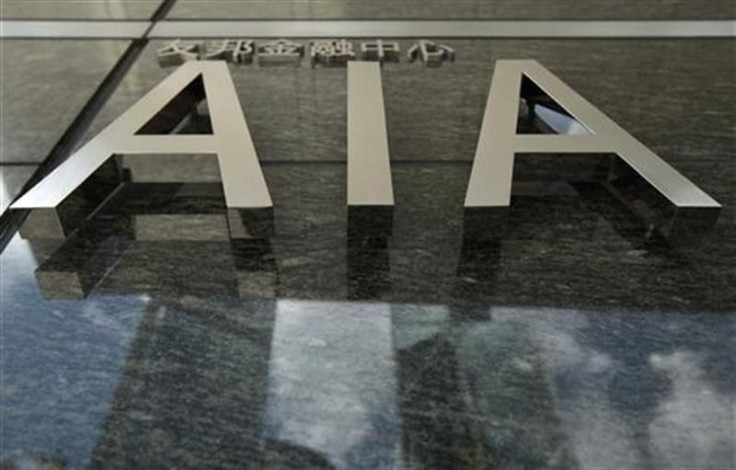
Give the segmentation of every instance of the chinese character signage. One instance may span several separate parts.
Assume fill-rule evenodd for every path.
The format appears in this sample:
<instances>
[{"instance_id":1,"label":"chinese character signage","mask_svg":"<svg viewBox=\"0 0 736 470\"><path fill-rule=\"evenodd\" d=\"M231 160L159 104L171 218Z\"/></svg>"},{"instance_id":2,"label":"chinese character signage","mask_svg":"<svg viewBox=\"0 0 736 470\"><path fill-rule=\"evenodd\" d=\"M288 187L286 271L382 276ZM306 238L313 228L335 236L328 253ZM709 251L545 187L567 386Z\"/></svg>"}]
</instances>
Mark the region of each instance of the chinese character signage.
<instances>
[{"instance_id":1,"label":"chinese character signage","mask_svg":"<svg viewBox=\"0 0 736 470\"><path fill-rule=\"evenodd\" d=\"M158 64L162 67L179 66L188 61L205 60L222 60L232 64L247 65L256 63L260 66L277 66L281 65L299 67L308 50L311 68L322 67L344 67L350 61L357 60L378 62L382 64L386 62L397 63L401 62L401 48L398 42L379 39L360 42L356 49L351 41L344 39L313 40L307 44L284 39L280 39L256 44L254 40L244 39L227 39L211 43L200 41L185 41L178 39L157 51ZM445 62L454 62L456 52L450 47L427 40L420 40L409 48L406 57L408 62L418 61L429 67L439 67Z\"/></svg>"}]
</instances>

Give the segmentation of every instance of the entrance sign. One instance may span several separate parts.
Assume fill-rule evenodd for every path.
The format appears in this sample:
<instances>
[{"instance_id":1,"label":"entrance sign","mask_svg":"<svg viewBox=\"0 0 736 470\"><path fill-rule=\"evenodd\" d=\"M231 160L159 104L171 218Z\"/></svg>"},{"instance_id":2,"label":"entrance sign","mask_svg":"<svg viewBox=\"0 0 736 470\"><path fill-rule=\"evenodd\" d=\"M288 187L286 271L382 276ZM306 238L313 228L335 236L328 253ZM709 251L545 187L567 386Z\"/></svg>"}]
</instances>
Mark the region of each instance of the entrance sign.
<instances>
[{"instance_id":1,"label":"entrance sign","mask_svg":"<svg viewBox=\"0 0 736 470\"><path fill-rule=\"evenodd\" d=\"M115 155L144 154L155 158L157 154L209 154L217 156L228 214L230 236L236 238L260 238L272 232L272 202L226 61L191 61L181 66L99 134L72 155L12 205L11 209L33 209L37 226L60 226L59 205ZM497 62L486 106L465 201L467 211L477 213L476 209L509 207L514 161L516 154L616 154L624 164L625 172L612 171L607 185L626 185L625 194L642 186L654 190L657 206L663 196L668 205L665 223L657 225L666 236L672 235L675 220L697 220L700 227L714 224L721 207L718 203L537 62L525 60ZM394 205L380 63L349 62L347 107L348 175L348 206L364 214L367 207L378 207L380 212L390 211ZM163 135L176 129L193 110L193 105L207 98L212 134ZM521 95L527 100L531 113L547 123L559 135L525 135L516 133ZM30 238L59 238L62 227ZM376 226L372 216L366 219L366 226Z\"/></svg>"},{"instance_id":2,"label":"entrance sign","mask_svg":"<svg viewBox=\"0 0 736 470\"><path fill-rule=\"evenodd\" d=\"M214 154L218 159L224 194L228 208L239 209L272 208L272 201L264 179L245 119L226 63L221 61L197 61L184 64L169 76L95 137L77 151L12 205L13 209L54 209L112 156L122 154L150 154L152 159L158 154ZM140 131L161 111L181 104L175 99L200 77L206 94L212 128L212 135L141 135Z\"/></svg>"},{"instance_id":3,"label":"entrance sign","mask_svg":"<svg viewBox=\"0 0 736 470\"><path fill-rule=\"evenodd\" d=\"M381 68L378 63L364 62L349 62L348 67L347 126L348 206L393 206L394 202L392 186L389 152L381 78Z\"/></svg>"},{"instance_id":4,"label":"entrance sign","mask_svg":"<svg viewBox=\"0 0 736 470\"><path fill-rule=\"evenodd\" d=\"M506 207L510 202L514 158L515 154L534 153L563 154L616 154L673 205L678 209L696 208L717 209L721 207L717 202L564 83L535 60L503 60L496 63L479 138L465 202L465 207ZM566 135L521 135L516 133L522 83L524 76L530 80L586 128L588 132L571 132Z\"/></svg>"}]
</instances>

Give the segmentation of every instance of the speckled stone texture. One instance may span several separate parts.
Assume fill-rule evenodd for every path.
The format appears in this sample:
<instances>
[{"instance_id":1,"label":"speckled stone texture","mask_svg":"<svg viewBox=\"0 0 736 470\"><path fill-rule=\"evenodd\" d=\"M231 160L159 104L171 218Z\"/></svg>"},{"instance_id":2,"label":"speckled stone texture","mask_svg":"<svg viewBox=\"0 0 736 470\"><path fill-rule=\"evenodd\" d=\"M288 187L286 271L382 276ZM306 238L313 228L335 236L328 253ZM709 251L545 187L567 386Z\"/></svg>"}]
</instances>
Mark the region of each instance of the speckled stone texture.
<instances>
[{"instance_id":1,"label":"speckled stone texture","mask_svg":"<svg viewBox=\"0 0 736 470\"><path fill-rule=\"evenodd\" d=\"M36 40L2 39L0 43L0 54L3 62L2 73L0 118L3 122L0 143L0 163L42 162L123 53L130 42L119 40Z\"/></svg>"},{"instance_id":2,"label":"speckled stone texture","mask_svg":"<svg viewBox=\"0 0 736 470\"><path fill-rule=\"evenodd\" d=\"M505 59L536 59L630 132L675 166L721 158L712 149L727 147L733 138L726 130L734 118L734 111L725 97L734 92L732 63L727 59L735 48L732 40L447 40L441 42L458 50L456 63L428 70L419 64L386 64L382 71L387 121L392 161L414 160L425 161L447 160L468 162L472 160L495 61ZM346 69L311 69L305 60L301 67L231 66L231 72L261 161L327 160L346 161ZM94 135L174 70L157 66L155 51L168 43L153 40L115 94L88 136ZM412 45L412 41L399 41L404 52Z\"/></svg>"},{"instance_id":3,"label":"speckled stone texture","mask_svg":"<svg viewBox=\"0 0 736 470\"><path fill-rule=\"evenodd\" d=\"M396 206L392 213L350 213L346 206L345 69L231 67L274 205L274 235L266 240L228 240L223 236L227 212L211 166L180 160L174 173L193 172L189 183L128 183L62 244L14 239L0 256L0 285L3 436L0 457L5 465L58 468L479 469L724 469L734 464L735 274L733 40L480 40L446 42L457 50L457 63L430 70L414 63L386 64L382 70ZM714 231L685 246L673 246L651 233L577 163L546 159L519 161L511 206L504 225L489 225L486 238L469 237L462 205L495 59L536 58L725 206ZM87 138L120 114L171 71L158 69L153 41L119 87ZM166 181L166 166L135 170Z\"/></svg>"},{"instance_id":4,"label":"speckled stone texture","mask_svg":"<svg viewBox=\"0 0 736 470\"><path fill-rule=\"evenodd\" d=\"M83 19L98 20L109 19L113 20L136 19L149 19L161 3L161 0L3 0L0 4L0 18L5 19L61 20L68 19Z\"/></svg>"},{"instance_id":5,"label":"speckled stone texture","mask_svg":"<svg viewBox=\"0 0 736 470\"><path fill-rule=\"evenodd\" d=\"M601 19L612 20L635 19L734 19L734 6L729 0L660 0L656 1L612 0L583 1L579 0L457 0L450 2L443 0L373 0L368 2L357 0L248 0L241 1L222 0L179 0L167 17L171 19L347 19L479 19L588 20Z\"/></svg>"},{"instance_id":6,"label":"speckled stone texture","mask_svg":"<svg viewBox=\"0 0 736 470\"><path fill-rule=\"evenodd\" d=\"M457 50L457 62L434 70L405 62L383 66L383 81L396 204L390 249L393 299L443 302L452 298L477 297L482 285L493 286L481 299L521 300L542 305L646 305L663 308L731 309L733 305L731 258L736 251L734 229L733 107L727 99L711 99L735 94L729 57L734 48L731 40L495 40L446 41ZM515 177L518 182L563 179L562 190L535 191L521 186L511 208L505 237L489 247L464 239L462 203L495 60L504 58L535 58L725 206L715 230L698 243L672 249L644 236L643 228L611 197L577 179L575 163L566 171L558 159L518 160ZM276 250L295 245L302 271L299 296L333 299L343 288L330 280L333 273L342 279L342 264L325 261L346 249L345 180L345 69L311 69L305 64L298 68L262 68L255 66L233 66L231 70L266 178L276 204ZM158 68L153 51L164 43L150 45L90 132L90 137L171 71ZM494 275L485 283L473 273L478 263ZM295 296L286 277L281 277L286 296ZM454 280L454 269L469 269L471 274ZM534 271L537 282L524 281ZM313 262L303 260L314 249ZM401 42L404 51L412 42Z\"/></svg>"}]
</instances>

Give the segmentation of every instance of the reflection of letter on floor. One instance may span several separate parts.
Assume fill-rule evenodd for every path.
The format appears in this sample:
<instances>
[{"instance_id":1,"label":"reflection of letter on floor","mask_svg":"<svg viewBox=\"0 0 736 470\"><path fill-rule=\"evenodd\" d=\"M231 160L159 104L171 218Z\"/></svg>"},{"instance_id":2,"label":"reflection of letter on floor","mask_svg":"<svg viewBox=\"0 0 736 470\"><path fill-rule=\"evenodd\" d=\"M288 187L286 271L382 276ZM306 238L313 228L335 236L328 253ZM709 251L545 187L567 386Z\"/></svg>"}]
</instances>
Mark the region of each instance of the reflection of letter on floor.
<instances>
[{"instance_id":1,"label":"reflection of letter on floor","mask_svg":"<svg viewBox=\"0 0 736 470\"><path fill-rule=\"evenodd\" d=\"M335 468L359 467L364 468L392 467L399 447L399 425L397 421L395 363L392 350L390 309L388 305L373 303L338 303L290 301L279 301L270 360L265 437L270 441L278 441L277 447L283 449L285 445L318 453Z\"/></svg>"}]
</instances>

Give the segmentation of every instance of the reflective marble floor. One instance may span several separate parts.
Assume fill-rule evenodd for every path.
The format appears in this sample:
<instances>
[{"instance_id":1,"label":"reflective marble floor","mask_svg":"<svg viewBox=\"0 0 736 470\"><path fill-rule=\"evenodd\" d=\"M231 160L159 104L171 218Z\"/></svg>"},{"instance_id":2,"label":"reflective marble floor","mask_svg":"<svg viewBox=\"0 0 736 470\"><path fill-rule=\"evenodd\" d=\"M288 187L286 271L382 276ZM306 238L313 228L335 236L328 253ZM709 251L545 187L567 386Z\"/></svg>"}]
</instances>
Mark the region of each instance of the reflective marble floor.
<instances>
[{"instance_id":1,"label":"reflective marble floor","mask_svg":"<svg viewBox=\"0 0 736 470\"><path fill-rule=\"evenodd\" d=\"M5 460L20 466L44 463L55 468L262 468L728 468L733 457L733 316L726 312L630 307L541 307L518 305L471 308L429 303L296 299L279 293L274 299L250 300L253 289L274 289L274 278L293 276L254 271L223 273L228 255L211 242L134 242L105 281L84 300L53 299L45 285L56 284L33 273L39 255L30 243L16 238L3 253L3 400ZM283 261L293 265L301 262L294 256Z\"/></svg>"},{"instance_id":2,"label":"reflective marble floor","mask_svg":"<svg viewBox=\"0 0 736 470\"><path fill-rule=\"evenodd\" d=\"M346 206L346 73L344 68L238 66L229 66L274 203L273 237L231 241L216 159L202 155L150 160L120 157L126 177L100 208L61 240L24 239L15 233L0 255L1 468L15 469L121 468L388 469L731 469L735 463L736 278L734 40L694 40L443 40L457 52L456 62L432 69L403 61L382 66L382 75L395 201L392 218L369 218L370 236L358 229ZM598 168L574 159L518 158L511 206L505 224L480 239L468 230L462 206L495 60L537 59L723 205L716 227L684 244L669 242L650 230L597 180ZM130 44L125 40L1 40L3 110L0 207L4 209L38 167ZM155 54L167 41L150 40L77 143L81 146L174 70L160 67ZM222 2L203 13L204 3L181 0L169 11L170 18L213 17L239 8L256 18L268 10L262 2ZM667 11L695 11L707 18L727 15L718 2L672 2L657 10L639 2L621 16L678 18ZM308 17L338 2L274 2L273 11ZM526 14L502 2L462 2L457 13L494 8L499 15ZM545 1L533 14L543 18L566 10ZM342 1L344 18L362 14L365 5ZM125 17L135 17L150 4L124 2ZM402 1L369 12L401 17ZM182 132L203 131L196 121ZM405 52L413 39L399 42Z\"/></svg>"}]
</instances>

